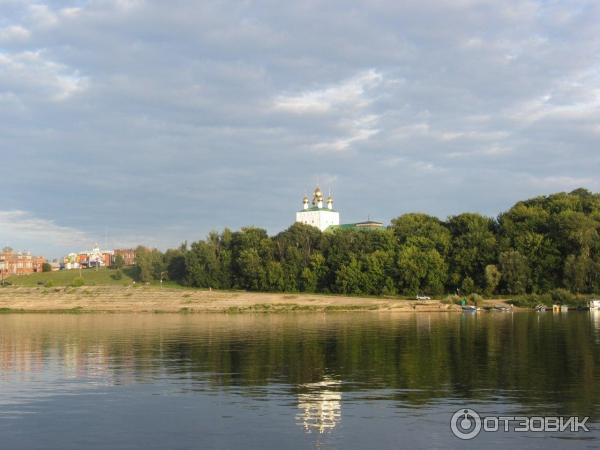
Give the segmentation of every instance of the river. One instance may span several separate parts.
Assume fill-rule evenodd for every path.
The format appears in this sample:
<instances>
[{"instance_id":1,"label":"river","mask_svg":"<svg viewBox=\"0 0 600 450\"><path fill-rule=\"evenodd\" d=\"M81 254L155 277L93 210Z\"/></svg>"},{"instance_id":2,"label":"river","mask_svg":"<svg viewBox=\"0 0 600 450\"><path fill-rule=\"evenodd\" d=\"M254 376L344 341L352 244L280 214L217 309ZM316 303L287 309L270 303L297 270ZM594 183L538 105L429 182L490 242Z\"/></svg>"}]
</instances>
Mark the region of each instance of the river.
<instances>
[{"instance_id":1,"label":"river","mask_svg":"<svg viewBox=\"0 0 600 450\"><path fill-rule=\"evenodd\" d=\"M0 314L0 447L4 449L125 449L134 448L157 449L293 449L508 448L599 448L600 436L597 425L600 415L600 315L588 312L550 313L352 313L212 314ZM451 433L450 419L455 411L470 408L483 416L587 416L590 432L520 432L512 431L482 432L472 440L460 440Z\"/></svg>"}]
</instances>

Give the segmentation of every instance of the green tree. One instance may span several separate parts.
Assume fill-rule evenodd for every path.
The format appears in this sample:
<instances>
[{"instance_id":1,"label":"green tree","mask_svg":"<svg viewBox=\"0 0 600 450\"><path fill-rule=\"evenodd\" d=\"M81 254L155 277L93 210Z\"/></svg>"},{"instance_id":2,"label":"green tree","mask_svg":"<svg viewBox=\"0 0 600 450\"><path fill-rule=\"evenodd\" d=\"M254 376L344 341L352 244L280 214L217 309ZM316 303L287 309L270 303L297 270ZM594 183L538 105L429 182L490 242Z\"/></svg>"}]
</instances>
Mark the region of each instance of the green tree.
<instances>
[{"instance_id":1,"label":"green tree","mask_svg":"<svg viewBox=\"0 0 600 450\"><path fill-rule=\"evenodd\" d=\"M468 295L472 294L474 293L476 288L474 280L469 276L466 276L463 280L461 284L461 289L463 294Z\"/></svg>"},{"instance_id":2,"label":"green tree","mask_svg":"<svg viewBox=\"0 0 600 450\"><path fill-rule=\"evenodd\" d=\"M486 266L485 271L485 281L486 279L485 294L488 296L492 296L495 292L501 280L502 276L501 272L498 269L496 265L491 264Z\"/></svg>"},{"instance_id":3,"label":"green tree","mask_svg":"<svg viewBox=\"0 0 600 450\"><path fill-rule=\"evenodd\" d=\"M136 247L136 258L135 277L138 281L145 282L149 282L153 280L159 280L161 276L161 273L166 272L166 265L164 259L164 255L157 249L149 249L142 246Z\"/></svg>"},{"instance_id":4,"label":"green tree","mask_svg":"<svg viewBox=\"0 0 600 450\"><path fill-rule=\"evenodd\" d=\"M410 295L416 295L420 293L438 294L442 292L447 279L448 268L446 263L435 247L429 239L422 237L412 237L403 245L399 249L397 261L399 284L401 291Z\"/></svg>"},{"instance_id":5,"label":"green tree","mask_svg":"<svg viewBox=\"0 0 600 450\"><path fill-rule=\"evenodd\" d=\"M404 244L409 240L413 238L419 238L428 240L431 244L430 246L436 249L441 256L446 256L450 247L451 239L451 234L447 227L437 218L425 214L417 213L412 213L403 215L391 221L391 228L400 245Z\"/></svg>"},{"instance_id":6,"label":"green tree","mask_svg":"<svg viewBox=\"0 0 600 450\"><path fill-rule=\"evenodd\" d=\"M578 293L591 293L598 291L598 282L599 264L593 261L589 256L581 255L577 256L573 255L569 255L565 261L564 274L564 284L571 292Z\"/></svg>"},{"instance_id":7,"label":"green tree","mask_svg":"<svg viewBox=\"0 0 600 450\"><path fill-rule=\"evenodd\" d=\"M317 286L318 281L317 276L314 271L307 267L306 267L301 271L300 284L301 290L305 292L316 292Z\"/></svg>"},{"instance_id":8,"label":"green tree","mask_svg":"<svg viewBox=\"0 0 600 450\"><path fill-rule=\"evenodd\" d=\"M348 264L343 265L336 273L335 285L336 291L341 293L358 295L364 293L363 289L365 285L363 274L359 261L355 258L351 258Z\"/></svg>"},{"instance_id":9,"label":"green tree","mask_svg":"<svg viewBox=\"0 0 600 450\"><path fill-rule=\"evenodd\" d=\"M450 277L450 287L455 286L467 276L473 280L475 290L482 290L485 285L485 267L489 264L494 264L497 256L497 244L495 230L495 223L492 219L473 213L467 213L449 218L448 225L452 235L451 248L449 253Z\"/></svg>"},{"instance_id":10,"label":"green tree","mask_svg":"<svg viewBox=\"0 0 600 450\"><path fill-rule=\"evenodd\" d=\"M116 269L122 269L124 266L125 261L122 255L119 254L115 256L113 261L112 263L112 267Z\"/></svg>"},{"instance_id":11,"label":"green tree","mask_svg":"<svg viewBox=\"0 0 600 450\"><path fill-rule=\"evenodd\" d=\"M509 250L500 254L500 264L503 282L504 282L506 292L510 294L522 294L526 292L529 280L530 269L526 257L522 255L516 250Z\"/></svg>"},{"instance_id":12,"label":"green tree","mask_svg":"<svg viewBox=\"0 0 600 450\"><path fill-rule=\"evenodd\" d=\"M42 265L42 272L50 272L52 271L52 267L50 263L46 262L45 261Z\"/></svg>"}]
</instances>

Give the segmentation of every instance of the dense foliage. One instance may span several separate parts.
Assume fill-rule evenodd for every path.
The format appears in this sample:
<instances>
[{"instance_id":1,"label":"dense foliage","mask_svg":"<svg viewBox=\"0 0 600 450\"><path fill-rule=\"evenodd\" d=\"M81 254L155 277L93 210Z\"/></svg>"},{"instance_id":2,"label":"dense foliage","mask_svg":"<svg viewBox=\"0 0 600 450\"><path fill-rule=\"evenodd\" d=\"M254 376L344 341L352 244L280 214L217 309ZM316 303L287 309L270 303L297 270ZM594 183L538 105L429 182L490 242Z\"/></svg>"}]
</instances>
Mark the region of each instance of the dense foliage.
<instances>
[{"instance_id":1,"label":"dense foliage","mask_svg":"<svg viewBox=\"0 0 600 450\"><path fill-rule=\"evenodd\" d=\"M414 294L440 294L458 290L462 293L509 294L542 293L563 289L578 293L600 293L600 195L580 189L569 193L561 193L520 202L495 219L472 213L465 213L443 220L421 213L405 214L393 220L388 228L380 230L361 230L343 229L322 233L316 228L298 223L270 238L264 229L250 227L235 231L212 232L207 238L165 253L140 247L136 255L138 276L143 281L158 279L166 272L171 279L190 286L220 289L243 289L261 291L297 291L373 295Z\"/></svg>"}]
</instances>

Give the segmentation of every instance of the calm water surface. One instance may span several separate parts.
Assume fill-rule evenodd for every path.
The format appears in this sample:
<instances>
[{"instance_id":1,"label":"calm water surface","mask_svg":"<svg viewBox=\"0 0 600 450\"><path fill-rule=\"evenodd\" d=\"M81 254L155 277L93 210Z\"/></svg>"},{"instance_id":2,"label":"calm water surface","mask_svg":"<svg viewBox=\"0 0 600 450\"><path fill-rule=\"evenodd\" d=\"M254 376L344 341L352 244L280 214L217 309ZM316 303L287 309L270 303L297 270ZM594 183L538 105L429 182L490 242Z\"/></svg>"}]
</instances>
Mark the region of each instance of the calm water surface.
<instances>
[{"instance_id":1,"label":"calm water surface","mask_svg":"<svg viewBox=\"0 0 600 450\"><path fill-rule=\"evenodd\" d=\"M198 448L325 449L474 448L600 448L600 391L600 314L571 312L567 313L389 314L375 313L236 315L108 315L0 315L0 449L154 448L159 449ZM473 442L453 438L448 423L455 410L467 406L485 415L566 415L591 416L592 428L590 433L481 433Z\"/></svg>"}]
</instances>

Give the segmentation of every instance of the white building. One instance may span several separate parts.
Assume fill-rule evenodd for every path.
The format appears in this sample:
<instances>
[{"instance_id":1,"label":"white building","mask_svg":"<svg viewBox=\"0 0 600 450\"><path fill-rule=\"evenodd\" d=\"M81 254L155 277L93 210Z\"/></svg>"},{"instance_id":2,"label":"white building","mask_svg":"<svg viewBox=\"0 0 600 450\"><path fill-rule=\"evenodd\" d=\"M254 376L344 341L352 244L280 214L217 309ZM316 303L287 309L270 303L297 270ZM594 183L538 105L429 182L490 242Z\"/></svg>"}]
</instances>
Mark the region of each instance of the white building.
<instances>
[{"instance_id":1,"label":"white building","mask_svg":"<svg viewBox=\"0 0 600 450\"><path fill-rule=\"evenodd\" d=\"M330 195L327 199L327 206L324 208L323 201L323 195L319 187L314 190L313 196L312 205L309 205L309 199L305 196L303 200L303 209L296 213L296 222L302 223L316 227L323 231L324 231L331 226L337 226L340 224L339 213L333 209L333 199Z\"/></svg>"}]
</instances>

